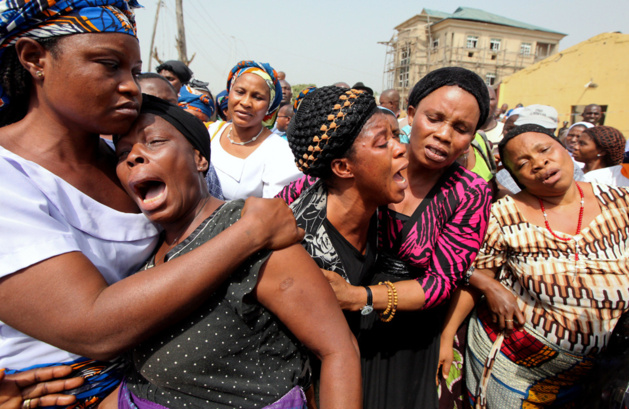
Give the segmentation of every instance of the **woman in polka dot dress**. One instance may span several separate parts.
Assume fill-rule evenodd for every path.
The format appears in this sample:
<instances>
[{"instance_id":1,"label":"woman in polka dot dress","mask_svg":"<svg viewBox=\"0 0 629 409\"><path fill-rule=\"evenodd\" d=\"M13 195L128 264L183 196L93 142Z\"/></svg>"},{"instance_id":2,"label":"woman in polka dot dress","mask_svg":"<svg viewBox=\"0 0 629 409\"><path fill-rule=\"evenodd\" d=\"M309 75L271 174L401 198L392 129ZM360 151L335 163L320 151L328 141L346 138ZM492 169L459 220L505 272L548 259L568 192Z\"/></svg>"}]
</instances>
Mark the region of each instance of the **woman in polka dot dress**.
<instances>
[{"instance_id":1,"label":"woman in polka dot dress","mask_svg":"<svg viewBox=\"0 0 629 409\"><path fill-rule=\"evenodd\" d=\"M118 406L126 408L209 408L306 408L303 390L309 382L303 345L322 360L320 408L358 408L362 406L359 356L351 333L329 285L313 261L300 245L295 246L273 252L259 252L237 268L227 281L216 288L199 309L181 320L179 324L164 329L136 347L131 353L132 364L118 396ZM147 269L188 253L239 220L244 203L240 200L225 203L209 195L204 180L209 161L209 143L204 124L174 106L155 98L145 97L140 117L130 131L115 142L119 160L117 170L121 183L147 217L164 228L161 243L143 269ZM182 283L173 282L173 292Z\"/></svg>"}]
</instances>

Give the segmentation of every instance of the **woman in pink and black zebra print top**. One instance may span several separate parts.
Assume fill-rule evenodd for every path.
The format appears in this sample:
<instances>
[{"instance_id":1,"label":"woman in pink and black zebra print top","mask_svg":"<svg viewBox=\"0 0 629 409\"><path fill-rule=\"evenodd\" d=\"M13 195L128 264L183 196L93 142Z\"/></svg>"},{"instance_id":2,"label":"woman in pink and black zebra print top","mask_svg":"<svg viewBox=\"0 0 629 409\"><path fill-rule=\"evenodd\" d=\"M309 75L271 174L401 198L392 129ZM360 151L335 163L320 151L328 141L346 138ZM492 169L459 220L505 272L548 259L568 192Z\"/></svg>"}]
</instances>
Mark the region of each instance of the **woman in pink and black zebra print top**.
<instances>
[{"instance_id":1,"label":"woman in pink and black zebra print top","mask_svg":"<svg viewBox=\"0 0 629 409\"><path fill-rule=\"evenodd\" d=\"M365 316L358 338L361 349L365 408L437 408L439 400L435 381L439 352L439 338L445 314L444 305L475 258L486 232L491 200L490 188L484 180L454 161L468 149L478 127L484 123L489 112L489 98L486 86L479 76L466 69L451 67L433 71L416 84L409 97L408 114L412 127L408 152L409 165L404 174L409 183L403 202L391 205L379 213L379 252L376 272L371 286L374 309L382 311L390 305L388 285L377 285L385 281L393 282L397 295L397 312L391 322L383 322L374 314ZM353 286L332 282L333 286L342 306L348 309L358 309L365 304L364 295Z\"/></svg>"}]
</instances>

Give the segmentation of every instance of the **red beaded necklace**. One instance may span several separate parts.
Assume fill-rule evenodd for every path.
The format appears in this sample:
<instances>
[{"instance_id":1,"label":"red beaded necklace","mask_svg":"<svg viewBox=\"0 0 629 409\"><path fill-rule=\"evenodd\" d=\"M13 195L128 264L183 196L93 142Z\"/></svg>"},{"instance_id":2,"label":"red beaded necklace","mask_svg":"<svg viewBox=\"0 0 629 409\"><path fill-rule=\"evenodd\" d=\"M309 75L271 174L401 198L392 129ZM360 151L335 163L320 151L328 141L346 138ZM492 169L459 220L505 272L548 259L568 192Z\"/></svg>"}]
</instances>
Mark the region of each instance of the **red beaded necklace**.
<instances>
[{"instance_id":1,"label":"red beaded necklace","mask_svg":"<svg viewBox=\"0 0 629 409\"><path fill-rule=\"evenodd\" d=\"M571 237L566 238L558 236L551 228L547 219L547 215L545 209L542 199L538 198L543 215L544 219L545 225L548 231L556 238L563 241L568 241L574 239ZM581 230L584 211L584 194L581 187L580 187L577 182L576 186L579 192L581 199L579 216L577 228L575 235L578 235ZM579 260L578 243L577 244L575 255L575 263Z\"/></svg>"}]
</instances>

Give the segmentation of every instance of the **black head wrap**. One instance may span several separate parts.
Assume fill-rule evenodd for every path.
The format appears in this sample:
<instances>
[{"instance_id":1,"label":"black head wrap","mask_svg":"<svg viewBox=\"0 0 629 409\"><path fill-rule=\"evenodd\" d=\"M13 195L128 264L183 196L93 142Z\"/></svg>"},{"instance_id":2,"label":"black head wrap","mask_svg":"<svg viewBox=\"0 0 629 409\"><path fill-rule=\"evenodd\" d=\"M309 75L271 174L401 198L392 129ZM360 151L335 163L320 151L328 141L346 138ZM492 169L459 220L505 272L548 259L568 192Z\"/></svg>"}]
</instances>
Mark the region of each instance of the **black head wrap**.
<instances>
[{"instance_id":1,"label":"black head wrap","mask_svg":"<svg viewBox=\"0 0 629 409\"><path fill-rule=\"evenodd\" d=\"M505 168L509 173L520 188L524 191L525 187L518 180L510 167L506 164L504 155L506 144L512 139L522 134L531 132L545 134L563 146L563 145L551 130L536 124L523 124L525 125L516 126L507 133L499 143L498 146L499 155Z\"/></svg>"},{"instance_id":2,"label":"black head wrap","mask_svg":"<svg viewBox=\"0 0 629 409\"><path fill-rule=\"evenodd\" d=\"M153 114L165 120L176 128L190 143L193 147L201 153L207 160L209 165L210 159L210 141L208 131L203 122L180 107L157 97L146 94L141 95L143 99L140 114ZM117 143L121 136L116 135L113 142Z\"/></svg>"},{"instance_id":3,"label":"black head wrap","mask_svg":"<svg viewBox=\"0 0 629 409\"><path fill-rule=\"evenodd\" d=\"M186 66L183 62L176 60L169 60L159 65L156 69L158 73L164 70L170 71L174 73L180 81L184 85L188 83L192 77L193 73L188 66Z\"/></svg>"},{"instance_id":4,"label":"black head wrap","mask_svg":"<svg viewBox=\"0 0 629 409\"><path fill-rule=\"evenodd\" d=\"M377 105L374 98L363 91L332 86L326 86L307 93L290 123L287 133L287 139L294 155L297 166L305 174L326 179L331 173L330 165L333 159L342 158L351 146L365 123L374 113L378 112Z\"/></svg>"},{"instance_id":5,"label":"black head wrap","mask_svg":"<svg viewBox=\"0 0 629 409\"><path fill-rule=\"evenodd\" d=\"M415 107L419 105L420 101L434 91L444 86L457 86L470 93L477 101L480 111L480 116L476 128L477 131L485 122L489 114L489 108L490 99L486 84L478 75L471 71L460 67L445 67L433 71L429 73L418 82L413 88L409 96L409 105Z\"/></svg>"}]
</instances>

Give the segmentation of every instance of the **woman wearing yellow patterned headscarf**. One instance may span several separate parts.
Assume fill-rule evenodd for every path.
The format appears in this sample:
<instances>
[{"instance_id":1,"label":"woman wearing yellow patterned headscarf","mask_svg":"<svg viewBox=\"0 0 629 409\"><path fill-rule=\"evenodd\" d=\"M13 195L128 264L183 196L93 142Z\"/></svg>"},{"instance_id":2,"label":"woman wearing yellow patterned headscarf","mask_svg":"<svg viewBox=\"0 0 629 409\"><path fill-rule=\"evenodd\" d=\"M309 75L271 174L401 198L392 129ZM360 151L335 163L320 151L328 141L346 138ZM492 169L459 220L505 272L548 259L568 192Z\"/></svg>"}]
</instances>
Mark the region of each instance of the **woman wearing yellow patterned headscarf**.
<instances>
[{"instance_id":1,"label":"woman wearing yellow patterned headscarf","mask_svg":"<svg viewBox=\"0 0 629 409\"><path fill-rule=\"evenodd\" d=\"M268 129L273 126L282 97L281 88L275 71L269 64L252 61L241 61L231 70L227 80L228 102L228 115L232 122L218 122L209 127L212 144L212 162L218 175L225 198L229 200L244 198L251 196L262 197L274 197L285 185L302 176L294 162L292 153L286 141Z\"/></svg>"}]
</instances>

